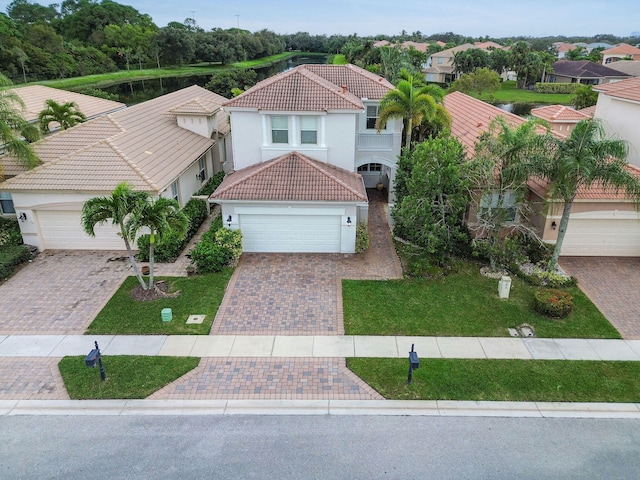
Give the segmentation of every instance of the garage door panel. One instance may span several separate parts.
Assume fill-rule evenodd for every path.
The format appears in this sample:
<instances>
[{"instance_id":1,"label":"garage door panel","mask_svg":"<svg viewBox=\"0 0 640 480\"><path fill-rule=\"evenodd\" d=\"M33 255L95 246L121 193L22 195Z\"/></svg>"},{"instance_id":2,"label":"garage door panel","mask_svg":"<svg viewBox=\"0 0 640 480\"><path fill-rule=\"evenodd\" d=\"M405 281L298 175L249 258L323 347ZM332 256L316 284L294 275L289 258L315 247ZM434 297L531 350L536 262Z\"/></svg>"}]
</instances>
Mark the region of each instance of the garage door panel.
<instances>
[{"instance_id":1,"label":"garage door panel","mask_svg":"<svg viewBox=\"0 0 640 480\"><path fill-rule=\"evenodd\" d=\"M640 256L640 221L632 219L617 220L595 219L570 219L562 248L562 255L569 256Z\"/></svg>"},{"instance_id":2,"label":"garage door panel","mask_svg":"<svg viewBox=\"0 0 640 480\"><path fill-rule=\"evenodd\" d=\"M42 210L36 212L43 242L43 249L52 249L117 250L125 249L122 239L117 234L117 230L111 226L110 222L104 225L95 227L95 237L91 237L84 232L81 225L81 213L76 211L50 211Z\"/></svg>"},{"instance_id":3,"label":"garage door panel","mask_svg":"<svg viewBox=\"0 0 640 480\"><path fill-rule=\"evenodd\" d=\"M257 215L249 215L245 214L239 216L241 230L243 237L243 250L247 252L269 252L292 253L314 252L325 253L335 253L340 252L340 216Z\"/></svg>"}]
</instances>

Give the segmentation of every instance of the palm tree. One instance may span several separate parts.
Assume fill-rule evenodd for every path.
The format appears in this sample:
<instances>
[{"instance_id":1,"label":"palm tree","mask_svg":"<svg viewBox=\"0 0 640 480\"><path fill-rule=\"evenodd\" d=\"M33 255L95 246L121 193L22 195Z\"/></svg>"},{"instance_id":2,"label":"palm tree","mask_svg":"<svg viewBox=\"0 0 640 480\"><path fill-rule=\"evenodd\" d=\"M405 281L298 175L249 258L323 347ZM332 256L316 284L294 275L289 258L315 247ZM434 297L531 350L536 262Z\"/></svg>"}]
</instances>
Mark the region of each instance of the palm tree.
<instances>
[{"instance_id":1,"label":"palm tree","mask_svg":"<svg viewBox=\"0 0 640 480\"><path fill-rule=\"evenodd\" d=\"M143 289L147 291L147 285L143 279L133 254L130 243L135 238L135 231L133 236L127 227L127 223L132 214L138 209L142 203L148 201L149 193L133 191L132 186L124 181L117 185L110 197L95 197L86 201L83 206L81 220L83 228L88 235L95 236L95 226L104 224L111 220L112 225L119 225L121 235L125 244L129 259L140 284Z\"/></svg>"},{"instance_id":2,"label":"palm tree","mask_svg":"<svg viewBox=\"0 0 640 480\"><path fill-rule=\"evenodd\" d=\"M388 91L379 103L379 116L376 123L376 129L379 131L383 129L390 118L403 118L405 123L405 138L404 147L410 148L413 128L424 121L433 121L439 109L433 95L440 96L439 87L422 85L421 79L403 70L400 75L401 79L394 90Z\"/></svg>"},{"instance_id":3,"label":"palm tree","mask_svg":"<svg viewBox=\"0 0 640 480\"><path fill-rule=\"evenodd\" d=\"M9 87L12 85L11 81L4 76L0 74L0 153L5 152L10 153L29 168L33 168L41 162L29 142L37 140L40 136L39 131L32 125L27 122L21 113L24 108L24 104L18 95L12 90L3 87ZM2 177L2 165L0 161L0 180Z\"/></svg>"},{"instance_id":4,"label":"palm tree","mask_svg":"<svg viewBox=\"0 0 640 480\"><path fill-rule=\"evenodd\" d=\"M51 99L45 100L46 108L39 113L40 126L42 133L50 133L49 125L53 122L57 122L62 130L72 127L79 123L86 121L85 115L79 110L78 105L74 102L66 102L61 104Z\"/></svg>"},{"instance_id":5,"label":"palm tree","mask_svg":"<svg viewBox=\"0 0 640 480\"><path fill-rule=\"evenodd\" d=\"M605 133L601 123L596 119L579 121L565 141L559 140L555 156L545 164L539 174L550 182L548 194L551 199L561 199L564 203L556 242L550 264L550 269L556 268L569 221L570 212L577 193L582 188L597 185L616 191L623 191L640 202L640 180L627 169L628 144L622 140L605 138Z\"/></svg>"},{"instance_id":6,"label":"palm tree","mask_svg":"<svg viewBox=\"0 0 640 480\"><path fill-rule=\"evenodd\" d=\"M186 232L188 227L188 217L179 209L179 205L175 200L162 197L157 199L141 202L126 223L126 229L128 230L130 238L135 238L136 233L142 228L146 226L150 230L149 253L149 281L148 288L151 289L155 287L154 278L154 249L156 236L160 237L164 234L171 230L183 236Z\"/></svg>"}]
</instances>

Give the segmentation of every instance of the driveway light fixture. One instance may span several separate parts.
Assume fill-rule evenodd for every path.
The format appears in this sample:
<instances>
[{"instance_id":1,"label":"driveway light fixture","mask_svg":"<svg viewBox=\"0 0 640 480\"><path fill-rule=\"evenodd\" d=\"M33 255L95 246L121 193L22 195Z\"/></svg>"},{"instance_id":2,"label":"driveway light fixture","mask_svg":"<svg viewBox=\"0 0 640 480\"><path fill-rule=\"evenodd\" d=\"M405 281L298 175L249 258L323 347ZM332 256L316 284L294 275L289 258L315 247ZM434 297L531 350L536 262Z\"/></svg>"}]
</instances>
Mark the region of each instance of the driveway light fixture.
<instances>
[{"instance_id":1,"label":"driveway light fixture","mask_svg":"<svg viewBox=\"0 0 640 480\"><path fill-rule=\"evenodd\" d=\"M346 225L350 227L352 223L352 222L350 217L347 217L346 224L348 224Z\"/></svg>"}]
</instances>

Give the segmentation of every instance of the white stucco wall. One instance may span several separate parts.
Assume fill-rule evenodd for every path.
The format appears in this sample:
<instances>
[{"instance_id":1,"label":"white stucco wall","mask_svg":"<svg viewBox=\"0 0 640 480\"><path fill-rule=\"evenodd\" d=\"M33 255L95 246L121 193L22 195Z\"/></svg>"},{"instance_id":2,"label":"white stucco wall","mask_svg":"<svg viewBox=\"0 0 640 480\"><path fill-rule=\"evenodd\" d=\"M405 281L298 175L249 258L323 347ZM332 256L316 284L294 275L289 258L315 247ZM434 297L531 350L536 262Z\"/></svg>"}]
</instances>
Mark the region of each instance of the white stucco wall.
<instances>
[{"instance_id":1,"label":"white stucco wall","mask_svg":"<svg viewBox=\"0 0 640 480\"><path fill-rule=\"evenodd\" d=\"M629 144L629 149L628 162L636 166L640 166L640 130L638 127L640 124L640 103L617 99L601 93L598 98L595 113L595 117L601 119L608 138L615 138L626 140Z\"/></svg>"}]
</instances>

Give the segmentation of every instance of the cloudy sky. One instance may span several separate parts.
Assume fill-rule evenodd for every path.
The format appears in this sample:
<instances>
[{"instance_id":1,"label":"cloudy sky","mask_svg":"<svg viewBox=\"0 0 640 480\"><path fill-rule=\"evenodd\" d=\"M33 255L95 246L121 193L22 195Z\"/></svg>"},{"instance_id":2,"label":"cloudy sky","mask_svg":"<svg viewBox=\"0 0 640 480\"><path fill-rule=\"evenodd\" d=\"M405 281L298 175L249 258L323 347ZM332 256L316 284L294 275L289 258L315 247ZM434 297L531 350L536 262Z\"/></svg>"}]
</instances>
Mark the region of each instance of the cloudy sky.
<instances>
[{"instance_id":1,"label":"cloudy sky","mask_svg":"<svg viewBox=\"0 0 640 480\"><path fill-rule=\"evenodd\" d=\"M449 31L475 37L487 35L492 37L566 35L594 35L600 33L609 33L619 36L627 36L640 30L640 0L535 0L531 1L509 0L404 0L397 2L389 0L253 0L220 1L184 0L122 0L117 3L131 5L142 13L148 13L159 27L171 21L180 21L193 16L198 25L207 30L215 27L228 28L237 26L252 31L267 29L283 34L304 31L314 34L357 34L363 36L379 34L398 34L403 30L428 34ZM9 1L0 2L0 10L5 11ZM36 2L45 5L52 2L41 0Z\"/></svg>"}]
</instances>

